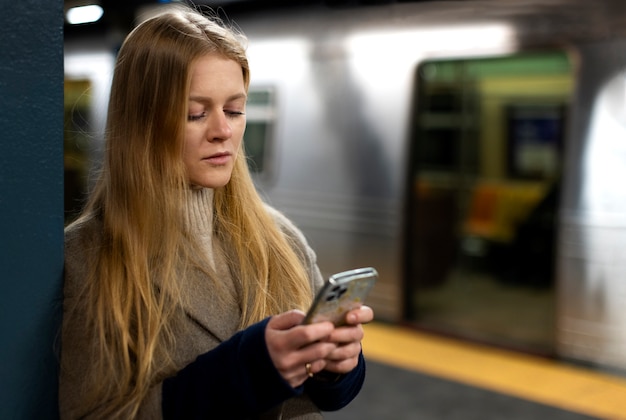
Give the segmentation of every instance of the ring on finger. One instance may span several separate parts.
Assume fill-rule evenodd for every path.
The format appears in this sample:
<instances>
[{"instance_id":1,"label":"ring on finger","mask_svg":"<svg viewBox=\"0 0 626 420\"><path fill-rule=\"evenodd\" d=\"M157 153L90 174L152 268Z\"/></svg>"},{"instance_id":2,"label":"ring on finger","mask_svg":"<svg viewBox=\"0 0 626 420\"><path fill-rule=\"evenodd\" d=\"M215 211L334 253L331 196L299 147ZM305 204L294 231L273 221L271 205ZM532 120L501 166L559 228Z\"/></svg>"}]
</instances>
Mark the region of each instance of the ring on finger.
<instances>
[{"instance_id":1,"label":"ring on finger","mask_svg":"<svg viewBox=\"0 0 626 420\"><path fill-rule=\"evenodd\" d=\"M306 363L305 366L306 373L308 377L313 377L314 375L314 374L311 370L312 366L311 363Z\"/></svg>"}]
</instances>

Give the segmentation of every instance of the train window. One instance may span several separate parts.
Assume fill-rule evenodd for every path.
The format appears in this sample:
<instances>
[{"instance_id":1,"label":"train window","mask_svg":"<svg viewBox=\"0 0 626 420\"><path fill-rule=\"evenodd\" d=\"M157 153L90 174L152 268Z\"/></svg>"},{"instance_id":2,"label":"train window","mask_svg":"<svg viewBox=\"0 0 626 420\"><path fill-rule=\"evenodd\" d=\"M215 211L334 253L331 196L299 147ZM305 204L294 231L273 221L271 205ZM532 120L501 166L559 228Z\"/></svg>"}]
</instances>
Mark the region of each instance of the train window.
<instances>
[{"instance_id":1,"label":"train window","mask_svg":"<svg viewBox=\"0 0 626 420\"><path fill-rule=\"evenodd\" d=\"M555 217L558 205L563 149L564 124L573 88L572 67L565 53L557 51L492 58L441 60L424 62L417 70L415 100L411 145L411 194L409 203L406 319L423 328L511 347L551 353L553 344L554 305L553 296Z\"/></svg>"},{"instance_id":2,"label":"train window","mask_svg":"<svg viewBox=\"0 0 626 420\"><path fill-rule=\"evenodd\" d=\"M272 140L275 118L274 90L270 88L257 88L251 87L248 94L248 100L246 108L247 124L246 131L244 137L244 145L248 158L248 162L250 170L255 177L266 178L270 175L270 168L272 147Z\"/></svg>"}]
</instances>

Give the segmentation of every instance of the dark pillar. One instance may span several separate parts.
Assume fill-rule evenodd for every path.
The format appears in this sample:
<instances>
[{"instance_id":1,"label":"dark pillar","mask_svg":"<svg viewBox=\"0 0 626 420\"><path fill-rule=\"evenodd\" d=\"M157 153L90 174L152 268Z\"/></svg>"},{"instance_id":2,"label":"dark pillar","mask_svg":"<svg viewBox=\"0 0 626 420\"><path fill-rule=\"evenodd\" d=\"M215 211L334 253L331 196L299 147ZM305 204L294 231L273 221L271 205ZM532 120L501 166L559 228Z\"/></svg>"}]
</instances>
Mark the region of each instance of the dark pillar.
<instances>
[{"instance_id":1,"label":"dark pillar","mask_svg":"<svg viewBox=\"0 0 626 420\"><path fill-rule=\"evenodd\" d=\"M60 0L43 1L29 0L13 1L2 0L0 23L0 395L0 419L58 419L57 398L57 362L55 344L60 316L63 255L63 5Z\"/></svg>"}]
</instances>

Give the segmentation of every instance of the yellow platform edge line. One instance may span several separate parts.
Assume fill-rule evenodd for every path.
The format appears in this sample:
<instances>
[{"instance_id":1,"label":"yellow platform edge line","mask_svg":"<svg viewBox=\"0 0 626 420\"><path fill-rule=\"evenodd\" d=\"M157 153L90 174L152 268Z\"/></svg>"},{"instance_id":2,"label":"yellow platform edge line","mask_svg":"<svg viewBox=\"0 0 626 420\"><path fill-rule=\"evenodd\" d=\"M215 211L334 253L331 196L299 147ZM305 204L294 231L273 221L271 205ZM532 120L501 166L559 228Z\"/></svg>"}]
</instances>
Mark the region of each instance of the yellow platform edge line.
<instances>
[{"instance_id":1,"label":"yellow platform edge line","mask_svg":"<svg viewBox=\"0 0 626 420\"><path fill-rule=\"evenodd\" d=\"M565 364L561 362L423 333L402 327L374 322L365 326L365 337L363 341L363 351L366 358L382 363L435 376L587 415L611 420L626 419L626 378L619 377Z\"/></svg>"}]
</instances>

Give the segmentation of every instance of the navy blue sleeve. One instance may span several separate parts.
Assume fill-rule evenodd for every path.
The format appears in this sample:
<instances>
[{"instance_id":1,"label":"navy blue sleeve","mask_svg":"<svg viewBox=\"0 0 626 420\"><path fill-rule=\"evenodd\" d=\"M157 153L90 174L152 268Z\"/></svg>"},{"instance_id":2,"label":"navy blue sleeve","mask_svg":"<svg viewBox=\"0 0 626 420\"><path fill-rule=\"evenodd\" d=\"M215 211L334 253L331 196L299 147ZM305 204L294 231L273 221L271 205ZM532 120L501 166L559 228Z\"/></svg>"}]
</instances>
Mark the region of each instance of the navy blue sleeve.
<instances>
[{"instance_id":1,"label":"navy blue sleeve","mask_svg":"<svg viewBox=\"0 0 626 420\"><path fill-rule=\"evenodd\" d=\"M365 361L362 351L359 356L359 361L357 367L347 374L343 375L335 382L328 382L316 380L315 378L310 379L305 382L305 392L321 411L336 411L346 406L357 396L361 389L365 379L366 367Z\"/></svg>"},{"instance_id":2,"label":"navy blue sleeve","mask_svg":"<svg viewBox=\"0 0 626 420\"><path fill-rule=\"evenodd\" d=\"M301 394L304 387L293 388L282 378L272 362L265 341L265 329L268 318L241 331L214 349L200 356L172 377L165 380L162 387L162 407L164 419L246 418L257 415L271 408L282 401Z\"/></svg>"}]
</instances>

